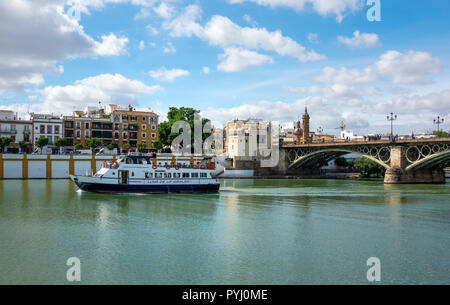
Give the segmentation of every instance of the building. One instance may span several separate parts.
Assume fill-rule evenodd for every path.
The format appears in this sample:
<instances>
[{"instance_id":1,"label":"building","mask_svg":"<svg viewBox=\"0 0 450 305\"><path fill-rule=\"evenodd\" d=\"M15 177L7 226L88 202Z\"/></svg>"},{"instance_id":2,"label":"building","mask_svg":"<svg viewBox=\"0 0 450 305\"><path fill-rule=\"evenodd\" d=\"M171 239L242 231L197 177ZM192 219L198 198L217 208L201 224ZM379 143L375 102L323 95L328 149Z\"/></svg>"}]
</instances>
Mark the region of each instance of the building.
<instances>
[{"instance_id":1,"label":"building","mask_svg":"<svg viewBox=\"0 0 450 305\"><path fill-rule=\"evenodd\" d=\"M55 143L56 140L63 137L63 118L52 114L38 114L32 113L30 114L32 125L32 140L34 145L40 137L48 138L48 144L49 148L56 148Z\"/></svg>"},{"instance_id":2,"label":"building","mask_svg":"<svg viewBox=\"0 0 450 305\"><path fill-rule=\"evenodd\" d=\"M147 149L151 149L154 142L158 140L158 115L152 112L142 111L136 111L133 107L129 106L123 109L117 105L108 105L103 109L99 103L99 108L91 107L87 107L82 111L74 111L71 116L66 116L63 118L64 122L64 136L68 141L69 146L79 143L86 147L86 141L91 138L97 138L101 140L102 146L106 146L111 143L116 143L120 149L127 143L132 147L136 147L138 143L145 143Z\"/></svg>"},{"instance_id":3,"label":"building","mask_svg":"<svg viewBox=\"0 0 450 305\"><path fill-rule=\"evenodd\" d=\"M26 151L30 151L32 139L31 134L32 126L32 122L19 119L17 115L13 111L7 110L0 110L0 137L4 137L11 138L12 142L5 149L5 151L10 152L17 153L20 151L19 142L26 142L30 144Z\"/></svg>"},{"instance_id":4,"label":"building","mask_svg":"<svg viewBox=\"0 0 450 305\"><path fill-rule=\"evenodd\" d=\"M238 169L253 169L255 161L261 160L262 155L260 149L263 147L269 149L271 146L271 123L258 119L249 119L245 120L235 120L226 124L223 130L224 142L224 151L228 160L232 163L231 167Z\"/></svg>"},{"instance_id":5,"label":"building","mask_svg":"<svg viewBox=\"0 0 450 305\"><path fill-rule=\"evenodd\" d=\"M297 143L307 143L311 141L312 140L310 130L310 117L307 110L307 107L305 107L305 112L302 117L302 122L298 121L294 123L295 128L294 133L294 142Z\"/></svg>"}]
</instances>

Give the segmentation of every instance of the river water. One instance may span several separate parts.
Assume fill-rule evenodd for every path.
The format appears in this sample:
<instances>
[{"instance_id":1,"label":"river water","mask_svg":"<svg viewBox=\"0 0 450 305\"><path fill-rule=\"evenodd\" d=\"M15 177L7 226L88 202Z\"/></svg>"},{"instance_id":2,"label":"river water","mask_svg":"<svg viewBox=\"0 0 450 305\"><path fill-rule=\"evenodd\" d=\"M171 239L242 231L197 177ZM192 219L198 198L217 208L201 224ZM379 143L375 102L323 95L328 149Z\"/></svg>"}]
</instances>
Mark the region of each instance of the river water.
<instances>
[{"instance_id":1,"label":"river water","mask_svg":"<svg viewBox=\"0 0 450 305\"><path fill-rule=\"evenodd\" d=\"M366 275L368 257L378 257L381 263L381 284L423 283L432 284L450 284L450 185L385 185L380 181L313 180L222 180L221 194L108 195L79 192L74 184L67 180L39 180L17 181L0 181L0 284L69 284L66 278L68 257L78 257L81 262L81 284L369 284Z\"/></svg>"}]
</instances>

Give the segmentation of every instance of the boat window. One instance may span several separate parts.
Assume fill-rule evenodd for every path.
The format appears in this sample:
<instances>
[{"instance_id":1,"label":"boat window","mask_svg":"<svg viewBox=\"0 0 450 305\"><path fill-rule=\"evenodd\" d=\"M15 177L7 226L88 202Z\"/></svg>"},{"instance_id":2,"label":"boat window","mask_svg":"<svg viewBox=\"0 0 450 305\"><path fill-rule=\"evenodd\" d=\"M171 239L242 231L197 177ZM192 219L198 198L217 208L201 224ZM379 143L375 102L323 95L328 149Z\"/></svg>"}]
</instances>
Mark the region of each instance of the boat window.
<instances>
[{"instance_id":1,"label":"boat window","mask_svg":"<svg viewBox=\"0 0 450 305\"><path fill-rule=\"evenodd\" d=\"M172 176L171 173L168 173L167 176L169 178L173 177Z\"/></svg>"},{"instance_id":2,"label":"boat window","mask_svg":"<svg viewBox=\"0 0 450 305\"><path fill-rule=\"evenodd\" d=\"M128 164L133 164L133 160L130 158L125 158L125 163Z\"/></svg>"},{"instance_id":3,"label":"boat window","mask_svg":"<svg viewBox=\"0 0 450 305\"><path fill-rule=\"evenodd\" d=\"M205 173L200 173L200 177L202 178L206 178L207 176L207 174Z\"/></svg>"},{"instance_id":4,"label":"boat window","mask_svg":"<svg viewBox=\"0 0 450 305\"><path fill-rule=\"evenodd\" d=\"M167 178L167 173L164 173L164 178Z\"/></svg>"},{"instance_id":5,"label":"boat window","mask_svg":"<svg viewBox=\"0 0 450 305\"><path fill-rule=\"evenodd\" d=\"M189 178L189 173L183 173L183 178Z\"/></svg>"},{"instance_id":6,"label":"boat window","mask_svg":"<svg viewBox=\"0 0 450 305\"><path fill-rule=\"evenodd\" d=\"M130 176L134 176L134 171L132 171L132 175Z\"/></svg>"},{"instance_id":7,"label":"boat window","mask_svg":"<svg viewBox=\"0 0 450 305\"><path fill-rule=\"evenodd\" d=\"M147 172L145 172L145 178L148 179L153 177L153 173Z\"/></svg>"},{"instance_id":8,"label":"boat window","mask_svg":"<svg viewBox=\"0 0 450 305\"><path fill-rule=\"evenodd\" d=\"M198 178L198 176L199 178L198 173L192 173L191 176L193 178Z\"/></svg>"},{"instance_id":9,"label":"boat window","mask_svg":"<svg viewBox=\"0 0 450 305\"><path fill-rule=\"evenodd\" d=\"M139 158L137 163L140 164L148 164L148 161L144 158Z\"/></svg>"}]
</instances>

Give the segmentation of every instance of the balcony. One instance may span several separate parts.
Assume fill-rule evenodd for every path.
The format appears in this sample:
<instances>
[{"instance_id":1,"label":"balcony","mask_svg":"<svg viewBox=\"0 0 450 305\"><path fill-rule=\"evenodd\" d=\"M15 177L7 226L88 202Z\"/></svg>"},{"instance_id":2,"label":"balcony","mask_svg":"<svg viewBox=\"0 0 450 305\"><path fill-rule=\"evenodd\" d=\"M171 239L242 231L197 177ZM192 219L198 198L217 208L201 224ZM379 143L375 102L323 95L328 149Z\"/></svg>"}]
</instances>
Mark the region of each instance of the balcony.
<instances>
[{"instance_id":1,"label":"balcony","mask_svg":"<svg viewBox=\"0 0 450 305\"><path fill-rule=\"evenodd\" d=\"M4 129L6 130L1 130L0 133L5 134L17 134L17 130L12 130L6 129L8 130Z\"/></svg>"}]
</instances>

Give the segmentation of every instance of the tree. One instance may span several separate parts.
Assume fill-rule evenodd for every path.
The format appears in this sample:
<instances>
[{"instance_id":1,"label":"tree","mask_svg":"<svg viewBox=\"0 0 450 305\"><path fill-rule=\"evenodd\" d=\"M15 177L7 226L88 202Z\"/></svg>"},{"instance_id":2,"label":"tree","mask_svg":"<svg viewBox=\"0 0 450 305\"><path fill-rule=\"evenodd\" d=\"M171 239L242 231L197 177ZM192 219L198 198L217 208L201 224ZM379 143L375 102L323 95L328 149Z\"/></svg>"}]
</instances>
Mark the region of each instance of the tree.
<instances>
[{"instance_id":1,"label":"tree","mask_svg":"<svg viewBox=\"0 0 450 305\"><path fill-rule=\"evenodd\" d=\"M42 154L42 148L47 145L48 145L49 139L44 137L40 137L37 141L36 139L35 146L38 147L41 151Z\"/></svg>"},{"instance_id":2,"label":"tree","mask_svg":"<svg viewBox=\"0 0 450 305\"><path fill-rule=\"evenodd\" d=\"M27 150L28 144L28 143L24 141L19 141L19 143L18 143L20 148L23 150L21 151L25 153L26 148Z\"/></svg>"},{"instance_id":3,"label":"tree","mask_svg":"<svg viewBox=\"0 0 450 305\"><path fill-rule=\"evenodd\" d=\"M129 150L131 147L131 145L127 143L123 145L123 149L125 150Z\"/></svg>"},{"instance_id":4,"label":"tree","mask_svg":"<svg viewBox=\"0 0 450 305\"><path fill-rule=\"evenodd\" d=\"M117 143L111 143L106 146L108 150L114 150L115 148L119 148L118 147Z\"/></svg>"},{"instance_id":5,"label":"tree","mask_svg":"<svg viewBox=\"0 0 450 305\"><path fill-rule=\"evenodd\" d=\"M0 140L0 146L2 150L3 153L5 147L9 145L12 141L12 138L8 137L1 137Z\"/></svg>"},{"instance_id":6,"label":"tree","mask_svg":"<svg viewBox=\"0 0 450 305\"><path fill-rule=\"evenodd\" d=\"M188 122L191 130L191 143L193 146L194 140L194 116L200 112L200 111L192 108L184 107L179 108L175 107L170 107L167 115L168 121L162 122L159 125L158 136L159 134L159 144L153 144L161 148L165 146L170 146L175 138L181 134L179 133L172 133L171 130L174 123L178 121L184 121ZM210 133L202 134L202 142L211 135ZM202 130L206 123L211 120L204 118L202 120Z\"/></svg>"},{"instance_id":7,"label":"tree","mask_svg":"<svg viewBox=\"0 0 450 305\"><path fill-rule=\"evenodd\" d=\"M156 141L152 143L152 147L158 150L162 149L163 147L162 142L160 141Z\"/></svg>"},{"instance_id":8,"label":"tree","mask_svg":"<svg viewBox=\"0 0 450 305\"><path fill-rule=\"evenodd\" d=\"M101 140L95 137L93 138L92 138L86 141L86 145L92 149L93 150L94 150L99 147L101 146Z\"/></svg>"},{"instance_id":9,"label":"tree","mask_svg":"<svg viewBox=\"0 0 450 305\"><path fill-rule=\"evenodd\" d=\"M62 152L62 148L66 146L67 146L67 139L63 138L58 138L55 142L55 144L58 148L59 146L60 152Z\"/></svg>"},{"instance_id":10,"label":"tree","mask_svg":"<svg viewBox=\"0 0 450 305\"><path fill-rule=\"evenodd\" d=\"M439 137L450 137L450 134L448 132L442 131L433 131L433 135L435 135Z\"/></svg>"},{"instance_id":11,"label":"tree","mask_svg":"<svg viewBox=\"0 0 450 305\"><path fill-rule=\"evenodd\" d=\"M141 152L145 151L146 147L146 144L141 142L137 143L137 149Z\"/></svg>"},{"instance_id":12,"label":"tree","mask_svg":"<svg viewBox=\"0 0 450 305\"><path fill-rule=\"evenodd\" d=\"M348 167L349 165L347 161L344 157L339 157L335 159L335 164L340 167Z\"/></svg>"},{"instance_id":13,"label":"tree","mask_svg":"<svg viewBox=\"0 0 450 305\"><path fill-rule=\"evenodd\" d=\"M84 147L82 143L77 143L74 145L75 149L83 149Z\"/></svg>"},{"instance_id":14,"label":"tree","mask_svg":"<svg viewBox=\"0 0 450 305\"><path fill-rule=\"evenodd\" d=\"M385 172L385 168L379 164L365 157L355 159L354 166L360 173L363 177L371 177L373 176L378 177L383 176Z\"/></svg>"}]
</instances>

